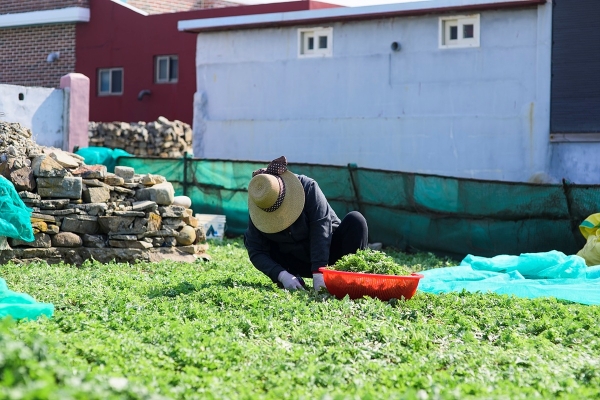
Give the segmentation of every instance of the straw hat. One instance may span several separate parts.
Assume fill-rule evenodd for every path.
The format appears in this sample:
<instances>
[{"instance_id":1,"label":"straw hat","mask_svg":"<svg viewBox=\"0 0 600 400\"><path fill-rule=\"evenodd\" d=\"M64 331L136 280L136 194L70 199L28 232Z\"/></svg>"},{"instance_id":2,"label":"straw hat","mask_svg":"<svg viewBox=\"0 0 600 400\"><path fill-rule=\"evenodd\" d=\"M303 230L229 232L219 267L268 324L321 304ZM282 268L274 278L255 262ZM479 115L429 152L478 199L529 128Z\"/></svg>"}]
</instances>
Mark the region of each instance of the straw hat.
<instances>
[{"instance_id":1,"label":"straw hat","mask_svg":"<svg viewBox=\"0 0 600 400\"><path fill-rule=\"evenodd\" d=\"M287 170L287 159L283 156L272 161L267 168L263 168L253 172L253 176L248 187L248 207L251 220L258 230L265 233L274 233L282 231L294 223L302 212L305 200L304 188L296 175Z\"/></svg>"}]
</instances>

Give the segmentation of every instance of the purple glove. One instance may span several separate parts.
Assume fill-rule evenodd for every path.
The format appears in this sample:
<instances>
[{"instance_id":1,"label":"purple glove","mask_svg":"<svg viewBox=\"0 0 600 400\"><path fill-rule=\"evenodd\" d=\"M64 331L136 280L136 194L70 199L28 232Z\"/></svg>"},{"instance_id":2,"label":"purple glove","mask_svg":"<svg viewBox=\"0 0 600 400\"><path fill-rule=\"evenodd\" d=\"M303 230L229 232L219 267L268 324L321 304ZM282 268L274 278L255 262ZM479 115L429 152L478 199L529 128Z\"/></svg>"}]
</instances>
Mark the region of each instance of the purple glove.
<instances>
[{"instance_id":1,"label":"purple glove","mask_svg":"<svg viewBox=\"0 0 600 400\"><path fill-rule=\"evenodd\" d=\"M279 283L280 282L281 282L285 289L292 290L304 290L303 286L299 279L295 276L291 274L286 271L282 271L278 276Z\"/></svg>"},{"instance_id":2,"label":"purple glove","mask_svg":"<svg viewBox=\"0 0 600 400\"><path fill-rule=\"evenodd\" d=\"M313 273L313 289L317 292L318 292L323 288L327 289L324 281L323 274L321 273Z\"/></svg>"}]
</instances>

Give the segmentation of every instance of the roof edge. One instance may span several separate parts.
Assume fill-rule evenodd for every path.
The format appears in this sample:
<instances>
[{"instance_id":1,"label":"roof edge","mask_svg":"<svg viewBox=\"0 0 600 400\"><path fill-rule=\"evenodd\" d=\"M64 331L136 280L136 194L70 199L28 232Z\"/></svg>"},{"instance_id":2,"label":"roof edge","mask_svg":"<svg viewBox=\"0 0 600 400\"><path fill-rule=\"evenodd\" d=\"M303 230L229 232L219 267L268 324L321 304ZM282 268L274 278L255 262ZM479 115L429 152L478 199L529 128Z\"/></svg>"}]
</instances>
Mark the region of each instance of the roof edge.
<instances>
[{"instance_id":1,"label":"roof edge","mask_svg":"<svg viewBox=\"0 0 600 400\"><path fill-rule=\"evenodd\" d=\"M130 5L121 1L122 0L110 0L113 2L119 5L120 6L127 8L143 16L147 16L150 14L149 13L138 8Z\"/></svg>"},{"instance_id":2,"label":"roof edge","mask_svg":"<svg viewBox=\"0 0 600 400\"><path fill-rule=\"evenodd\" d=\"M240 29L250 29L307 24L355 21L404 16L416 16L436 13L465 12L471 12L498 9L534 7L545 4L549 0L435 0L423 0L407 3L400 3L372 6L334 8L255 15L189 20L182 20L178 22L178 30L193 33Z\"/></svg>"},{"instance_id":3,"label":"roof edge","mask_svg":"<svg viewBox=\"0 0 600 400\"><path fill-rule=\"evenodd\" d=\"M61 9L38 11L18 13L6 14L0 15L0 29L35 25L39 25L63 23L67 23L90 22L90 12L89 8L81 7L69 7Z\"/></svg>"}]
</instances>

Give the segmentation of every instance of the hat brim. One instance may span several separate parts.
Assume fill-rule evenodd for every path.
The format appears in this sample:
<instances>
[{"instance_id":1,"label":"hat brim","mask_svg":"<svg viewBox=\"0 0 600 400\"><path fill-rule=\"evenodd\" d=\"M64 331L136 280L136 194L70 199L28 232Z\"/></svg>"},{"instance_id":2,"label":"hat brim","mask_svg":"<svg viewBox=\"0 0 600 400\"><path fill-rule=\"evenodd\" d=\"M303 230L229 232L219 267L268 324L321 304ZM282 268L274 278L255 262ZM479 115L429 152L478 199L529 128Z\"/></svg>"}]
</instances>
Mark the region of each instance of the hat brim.
<instances>
[{"instance_id":1,"label":"hat brim","mask_svg":"<svg viewBox=\"0 0 600 400\"><path fill-rule=\"evenodd\" d=\"M287 171L280 175L285 184L286 192L285 196L281 205L277 210L271 212L267 212L255 205L252 201L248 201L249 214L253 224L262 232L267 233L276 233L282 231L292 225L298 218L301 214L304 207L305 199L304 187L296 175L289 171Z\"/></svg>"}]
</instances>

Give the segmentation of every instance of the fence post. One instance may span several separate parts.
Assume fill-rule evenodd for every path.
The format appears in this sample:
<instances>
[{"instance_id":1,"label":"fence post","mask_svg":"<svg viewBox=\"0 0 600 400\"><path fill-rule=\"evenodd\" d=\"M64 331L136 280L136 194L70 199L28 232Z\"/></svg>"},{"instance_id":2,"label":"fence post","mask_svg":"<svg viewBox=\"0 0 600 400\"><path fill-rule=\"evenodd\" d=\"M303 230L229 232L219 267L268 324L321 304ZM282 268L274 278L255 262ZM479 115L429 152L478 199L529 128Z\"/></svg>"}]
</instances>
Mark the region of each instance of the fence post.
<instances>
[{"instance_id":1,"label":"fence post","mask_svg":"<svg viewBox=\"0 0 600 400\"><path fill-rule=\"evenodd\" d=\"M188 173L187 172L188 168L187 164L189 163L187 161L188 157L188 153L186 150L183 155L183 174L182 185L183 195L187 197L188 177Z\"/></svg>"},{"instance_id":2,"label":"fence post","mask_svg":"<svg viewBox=\"0 0 600 400\"><path fill-rule=\"evenodd\" d=\"M64 119L64 136L62 149L68 151L72 151L76 146L80 148L88 147L89 102L90 92L90 81L88 77L79 73L70 73L61 77L60 82L60 87L65 93L64 98L65 106L63 111Z\"/></svg>"},{"instance_id":3,"label":"fence post","mask_svg":"<svg viewBox=\"0 0 600 400\"><path fill-rule=\"evenodd\" d=\"M354 195L357 207L357 212L358 210L361 214L362 213L362 209L359 194L358 188L355 179L355 174L358 168L356 163L348 163L347 167L348 167L349 172L352 185L354 193Z\"/></svg>"}]
</instances>

